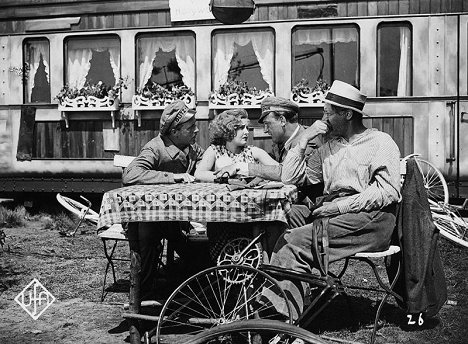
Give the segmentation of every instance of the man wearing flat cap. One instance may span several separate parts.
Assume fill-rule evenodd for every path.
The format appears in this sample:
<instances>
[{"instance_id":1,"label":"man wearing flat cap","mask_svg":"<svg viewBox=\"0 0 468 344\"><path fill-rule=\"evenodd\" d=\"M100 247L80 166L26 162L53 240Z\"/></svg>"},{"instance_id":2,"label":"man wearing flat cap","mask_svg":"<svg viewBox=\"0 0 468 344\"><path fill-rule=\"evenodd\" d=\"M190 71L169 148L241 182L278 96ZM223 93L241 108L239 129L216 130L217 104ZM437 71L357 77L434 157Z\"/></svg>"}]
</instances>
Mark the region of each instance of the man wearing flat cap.
<instances>
[{"instance_id":1,"label":"man wearing flat cap","mask_svg":"<svg viewBox=\"0 0 468 344\"><path fill-rule=\"evenodd\" d=\"M195 111L188 108L183 101L178 100L168 105L161 114L159 135L147 143L138 155L123 172L122 181L124 185L147 184L189 183L195 181L193 176L197 163L202 159L203 149L195 141L198 130L195 117ZM156 275L156 265L160 250L160 240L164 237L168 238L175 246L176 251L182 256L185 246L185 237L182 233L182 229L187 229L189 224L184 222L164 222L164 225L156 223L143 222L134 225L138 225L139 243L141 254L141 291L142 299L154 299L154 290Z\"/></svg>"},{"instance_id":2,"label":"man wearing flat cap","mask_svg":"<svg viewBox=\"0 0 468 344\"><path fill-rule=\"evenodd\" d=\"M388 134L364 126L362 120L363 110L366 98L358 89L346 83L335 80L325 98L323 119L315 122L303 132L297 145L289 151L283 163L282 172L282 181L287 184L324 183L324 197L315 203L316 209L310 209L308 218L302 220L305 225L289 230L277 240L270 264L305 273L312 273L312 267L319 267L323 272L328 268L328 263L365 251L380 251L388 248L395 223L395 205L400 199L400 153L397 145ZM294 318L303 312L305 285L300 286L288 281L282 281L281 286L292 300ZM310 155L305 155L307 144L312 140L327 133L331 137L325 144L312 151ZM265 295L272 300L280 313L284 312L285 305L281 298L274 295ZM313 243L315 239L314 232L318 241L318 249Z\"/></svg>"},{"instance_id":3,"label":"man wearing flat cap","mask_svg":"<svg viewBox=\"0 0 468 344\"><path fill-rule=\"evenodd\" d=\"M282 163L286 155L288 150L296 145L301 134L306 128L298 123L299 109L298 105L288 99L277 97L268 97L262 101L261 106L262 112L258 122L264 125L264 131L271 136L273 143L273 147L270 154L277 162ZM269 180L281 180L281 165L268 165L249 163L247 167L242 167L239 173L263 178ZM225 171L231 172L228 166Z\"/></svg>"}]
</instances>

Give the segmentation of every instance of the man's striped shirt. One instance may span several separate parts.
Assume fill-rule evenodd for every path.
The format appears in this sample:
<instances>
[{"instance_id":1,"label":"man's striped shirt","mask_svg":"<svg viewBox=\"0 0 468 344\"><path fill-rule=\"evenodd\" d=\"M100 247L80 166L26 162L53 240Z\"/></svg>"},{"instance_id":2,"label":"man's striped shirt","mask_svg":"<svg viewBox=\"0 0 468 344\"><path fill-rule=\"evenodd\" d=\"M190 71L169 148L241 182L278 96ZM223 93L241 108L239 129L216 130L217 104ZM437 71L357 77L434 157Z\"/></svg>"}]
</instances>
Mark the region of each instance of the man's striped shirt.
<instances>
[{"instance_id":1,"label":"man's striped shirt","mask_svg":"<svg viewBox=\"0 0 468 344\"><path fill-rule=\"evenodd\" d=\"M313 150L309 156L305 156L305 152L298 145L290 150L283 163L282 174L282 182L289 184L302 185L310 183L314 184L324 182L324 194L329 194L341 192L352 193L353 195L345 198L336 200L340 213L345 213L375 210L399 201L401 197L400 192L400 153L397 145L389 135L375 129L368 129L356 136L349 142L341 137L332 139L317 149Z\"/></svg>"}]
</instances>

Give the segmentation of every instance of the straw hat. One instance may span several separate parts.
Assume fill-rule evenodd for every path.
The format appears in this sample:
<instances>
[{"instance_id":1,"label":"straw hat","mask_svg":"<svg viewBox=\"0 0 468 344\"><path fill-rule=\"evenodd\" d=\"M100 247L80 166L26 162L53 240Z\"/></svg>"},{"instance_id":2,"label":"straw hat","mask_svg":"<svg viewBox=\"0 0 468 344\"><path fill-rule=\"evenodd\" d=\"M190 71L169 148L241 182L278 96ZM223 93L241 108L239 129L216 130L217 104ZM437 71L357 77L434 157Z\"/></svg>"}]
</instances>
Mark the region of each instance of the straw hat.
<instances>
[{"instance_id":1,"label":"straw hat","mask_svg":"<svg viewBox=\"0 0 468 344\"><path fill-rule=\"evenodd\" d=\"M332 85L325 97L324 102L337 106L344 108L353 110L363 114L363 110L367 97L367 96L361 93L358 89L354 87L349 84L339 80L335 80Z\"/></svg>"}]
</instances>

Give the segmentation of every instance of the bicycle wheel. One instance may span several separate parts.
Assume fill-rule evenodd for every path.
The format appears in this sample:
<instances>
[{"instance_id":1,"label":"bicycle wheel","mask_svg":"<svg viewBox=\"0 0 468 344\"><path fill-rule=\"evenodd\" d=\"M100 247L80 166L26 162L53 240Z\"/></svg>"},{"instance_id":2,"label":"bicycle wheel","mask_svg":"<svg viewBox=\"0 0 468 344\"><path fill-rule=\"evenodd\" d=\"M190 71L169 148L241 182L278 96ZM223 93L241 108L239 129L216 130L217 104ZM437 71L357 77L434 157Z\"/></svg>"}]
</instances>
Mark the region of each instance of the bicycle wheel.
<instances>
[{"instance_id":1,"label":"bicycle wheel","mask_svg":"<svg viewBox=\"0 0 468 344\"><path fill-rule=\"evenodd\" d=\"M292 322L291 311L285 293L274 279L262 271L248 266L234 265L224 265L210 268L198 273L187 280L176 289L167 300L162 309L156 329L156 343L174 342L174 338L189 338L207 329L223 324L256 318L267 318L271 319L278 315L272 303L261 294L267 290L277 295L285 301L287 306L287 321Z\"/></svg>"},{"instance_id":2,"label":"bicycle wheel","mask_svg":"<svg viewBox=\"0 0 468 344\"><path fill-rule=\"evenodd\" d=\"M231 240L226 243L222 249L217 259L217 264L218 266L235 264L239 265L250 266L256 268L258 268L263 261L263 250L260 243L258 242L252 245L247 249L248 245L251 243L252 239L243 237L239 237Z\"/></svg>"},{"instance_id":3,"label":"bicycle wheel","mask_svg":"<svg viewBox=\"0 0 468 344\"><path fill-rule=\"evenodd\" d=\"M415 159L417 163L421 173L423 177L424 185L427 191L427 197L437 203L442 202L447 205L449 201L449 194L447 184L444 178L442 173L431 163L427 161L416 156Z\"/></svg>"},{"instance_id":4,"label":"bicycle wheel","mask_svg":"<svg viewBox=\"0 0 468 344\"><path fill-rule=\"evenodd\" d=\"M59 192L56 196L57 201L66 209L79 217L89 221L93 223L93 224L97 224L98 219L99 215L93 210L89 206L81 204L81 203L70 198L62 195Z\"/></svg>"},{"instance_id":5,"label":"bicycle wheel","mask_svg":"<svg viewBox=\"0 0 468 344\"><path fill-rule=\"evenodd\" d=\"M432 215L434 223L439 230L440 234L447 239L451 241L464 247L468 248L468 224L461 218L454 214L449 215L433 212Z\"/></svg>"},{"instance_id":6,"label":"bicycle wheel","mask_svg":"<svg viewBox=\"0 0 468 344\"><path fill-rule=\"evenodd\" d=\"M246 320L218 326L201 333L185 342L185 344L217 344L225 343L242 344L246 343L251 344L269 343L274 344L292 344L296 338L298 343L311 344L327 344L324 340L308 331L293 325L274 320L256 319L252 320Z\"/></svg>"}]
</instances>

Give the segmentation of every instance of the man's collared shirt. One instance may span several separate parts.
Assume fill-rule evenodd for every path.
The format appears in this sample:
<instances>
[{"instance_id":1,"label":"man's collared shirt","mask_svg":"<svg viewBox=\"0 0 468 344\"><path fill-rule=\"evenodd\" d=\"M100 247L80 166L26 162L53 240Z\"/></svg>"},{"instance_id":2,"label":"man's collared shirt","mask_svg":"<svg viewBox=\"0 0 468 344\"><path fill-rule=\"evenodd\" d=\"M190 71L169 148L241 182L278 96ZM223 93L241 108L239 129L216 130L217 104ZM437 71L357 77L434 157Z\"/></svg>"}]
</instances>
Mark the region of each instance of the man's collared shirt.
<instances>
[{"instance_id":1,"label":"man's collared shirt","mask_svg":"<svg viewBox=\"0 0 468 344\"><path fill-rule=\"evenodd\" d=\"M124 171L122 181L124 185L147 184L157 184L174 183L174 173L188 173L193 175L197 163L201 160L203 153L203 149L197 144L193 144L182 150L181 150L168 139L163 136L159 135L144 145L140 153Z\"/></svg>"},{"instance_id":2,"label":"man's collared shirt","mask_svg":"<svg viewBox=\"0 0 468 344\"><path fill-rule=\"evenodd\" d=\"M282 181L289 184L302 185L307 182L313 184L324 182L324 194L330 194L340 192L354 193L354 195L336 201L340 213L344 213L375 210L396 202L400 201L400 153L397 145L389 135L374 129L367 129L361 134L354 137L352 141L348 142L343 138L333 138L314 151L306 158L304 151L298 146L291 149L283 162L282 175Z\"/></svg>"}]
</instances>

